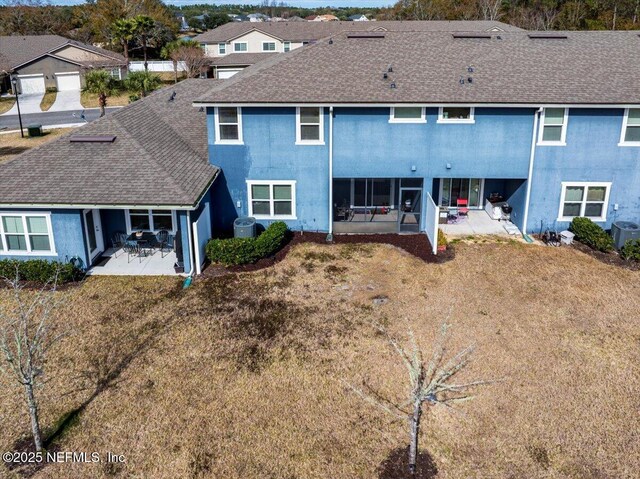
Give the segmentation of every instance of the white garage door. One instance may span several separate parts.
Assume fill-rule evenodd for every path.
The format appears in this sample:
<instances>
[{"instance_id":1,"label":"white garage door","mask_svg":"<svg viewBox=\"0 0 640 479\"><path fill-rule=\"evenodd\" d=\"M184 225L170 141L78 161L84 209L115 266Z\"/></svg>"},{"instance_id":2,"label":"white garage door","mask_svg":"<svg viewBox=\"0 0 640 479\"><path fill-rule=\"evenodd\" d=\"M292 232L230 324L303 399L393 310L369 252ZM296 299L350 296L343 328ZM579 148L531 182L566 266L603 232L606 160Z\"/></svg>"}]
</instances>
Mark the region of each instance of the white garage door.
<instances>
[{"instance_id":1,"label":"white garage door","mask_svg":"<svg viewBox=\"0 0 640 479\"><path fill-rule=\"evenodd\" d=\"M237 73L241 71L241 69L231 69L229 70L219 70L217 71L218 79L226 79L230 78Z\"/></svg>"},{"instance_id":2,"label":"white garage door","mask_svg":"<svg viewBox=\"0 0 640 479\"><path fill-rule=\"evenodd\" d=\"M24 94L36 94L45 92L45 86L44 75L20 75L19 77L21 93Z\"/></svg>"},{"instance_id":3,"label":"white garage door","mask_svg":"<svg viewBox=\"0 0 640 479\"><path fill-rule=\"evenodd\" d=\"M58 91L80 90L81 86L80 81L80 75L77 71L72 73L55 73L57 84Z\"/></svg>"}]
</instances>

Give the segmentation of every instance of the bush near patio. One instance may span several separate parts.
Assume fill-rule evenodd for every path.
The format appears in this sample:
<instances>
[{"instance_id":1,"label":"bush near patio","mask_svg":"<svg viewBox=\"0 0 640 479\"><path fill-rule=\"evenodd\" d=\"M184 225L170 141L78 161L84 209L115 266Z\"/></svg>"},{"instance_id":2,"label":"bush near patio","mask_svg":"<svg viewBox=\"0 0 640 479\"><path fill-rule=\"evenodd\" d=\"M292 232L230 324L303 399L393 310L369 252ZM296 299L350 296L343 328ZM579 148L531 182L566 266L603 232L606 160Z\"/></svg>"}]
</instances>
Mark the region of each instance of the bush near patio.
<instances>
[{"instance_id":1,"label":"bush near patio","mask_svg":"<svg viewBox=\"0 0 640 479\"><path fill-rule=\"evenodd\" d=\"M575 239L583 243L592 248L602 252L611 252L614 248L614 243L612 237L606 233L603 229L588 218L581 217L577 217L572 220L569 230L575 234Z\"/></svg>"},{"instance_id":2,"label":"bush near patio","mask_svg":"<svg viewBox=\"0 0 640 479\"><path fill-rule=\"evenodd\" d=\"M621 250L621 257L626 260L640 261L640 239L636 240L630 240L625 243Z\"/></svg>"},{"instance_id":3,"label":"bush near patio","mask_svg":"<svg viewBox=\"0 0 640 479\"><path fill-rule=\"evenodd\" d=\"M82 277L83 272L70 263L64 263L35 259L24 261L5 259L0 261L0 277L12 280L16 279L16 273L20 281L24 281L41 283L45 283L53 281L57 272L57 283L60 284L78 280Z\"/></svg>"},{"instance_id":4,"label":"bush near patio","mask_svg":"<svg viewBox=\"0 0 640 479\"><path fill-rule=\"evenodd\" d=\"M253 263L263 258L273 255L281 248L284 243L289 231L287 225L283 222L273 222L258 238L245 238L213 239L208 242L206 249L207 257L214 263L220 263L227 266Z\"/></svg>"}]
</instances>

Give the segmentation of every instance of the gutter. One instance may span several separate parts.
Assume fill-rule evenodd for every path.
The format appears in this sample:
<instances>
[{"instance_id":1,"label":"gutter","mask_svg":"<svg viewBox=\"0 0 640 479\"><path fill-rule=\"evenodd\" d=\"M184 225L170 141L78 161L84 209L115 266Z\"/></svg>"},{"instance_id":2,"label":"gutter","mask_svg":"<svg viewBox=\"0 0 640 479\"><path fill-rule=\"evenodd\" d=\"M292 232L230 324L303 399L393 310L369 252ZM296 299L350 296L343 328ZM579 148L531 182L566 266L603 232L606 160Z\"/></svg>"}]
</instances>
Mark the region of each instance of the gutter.
<instances>
[{"instance_id":1,"label":"gutter","mask_svg":"<svg viewBox=\"0 0 640 479\"><path fill-rule=\"evenodd\" d=\"M328 213L329 225L327 239L327 241L333 241L333 192L332 188L333 168L333 121L334 107L330 105L329 110L329 170L328 177L329 185L328 183L329 191Z\"/></svg>"},{"instance_id":2,"label":"gutter","mask_svg":"<svg viewBox=\"0 0 640 479\"><path fill-rule=\"evenodd\" d=\"M529 208L529 204L531 195L533 168L534 170L535 155L540 115L543 111L543 107L539 107L534 114L534 119L532 139L528 174L527 181L527 185L525 201L525 208L523 218L523 222L522 233L526 240L527 237L527 227Z\"/></svg>"}]
</instances>

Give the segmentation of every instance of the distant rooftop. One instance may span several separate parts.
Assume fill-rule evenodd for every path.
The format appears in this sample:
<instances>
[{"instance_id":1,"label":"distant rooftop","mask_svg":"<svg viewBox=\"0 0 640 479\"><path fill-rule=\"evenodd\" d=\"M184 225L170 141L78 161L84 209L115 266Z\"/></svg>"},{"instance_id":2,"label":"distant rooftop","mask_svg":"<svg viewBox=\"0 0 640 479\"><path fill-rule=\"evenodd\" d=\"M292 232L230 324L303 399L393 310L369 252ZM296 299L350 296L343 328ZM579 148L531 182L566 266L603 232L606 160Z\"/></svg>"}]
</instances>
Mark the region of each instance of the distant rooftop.
<instances>
[{"instance_id":1,"label":"distant rooftop","mask_svg":"<svg viewBox=\"0 0 640 479\"><path fill-rule=\"evenodd\" d=\"M628 31L554 32L553 36L533 35L528 31L460 35L444 32L385 32L377 38L359 38L351 33L342 33L283 55L276 55L242 72L198 98L195 103L254 103L279 104L391 103L597 104L640 104L640 37L638 32Z\"/></svg>"}]
</instances>

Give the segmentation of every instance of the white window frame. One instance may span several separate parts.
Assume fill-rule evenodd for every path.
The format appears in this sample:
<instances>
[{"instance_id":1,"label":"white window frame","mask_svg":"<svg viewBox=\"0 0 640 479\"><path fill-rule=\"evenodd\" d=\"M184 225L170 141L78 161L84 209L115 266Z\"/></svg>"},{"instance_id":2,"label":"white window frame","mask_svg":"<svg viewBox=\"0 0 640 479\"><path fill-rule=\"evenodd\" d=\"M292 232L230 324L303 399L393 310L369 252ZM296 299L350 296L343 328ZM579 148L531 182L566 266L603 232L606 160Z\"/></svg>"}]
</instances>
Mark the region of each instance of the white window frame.
<instances>
[{"instance_id":1,"label":"white window frame","mask_svg":"<svg viewBox=\"0 0 640 479\"><path fill-rule=\"evenodd\" d=\"M246 42L233 42L233 53L247 53L248 51L248 42L244 41ZM245 50L237 50L236 47L238 45L242 45L244 44L246 46Z\"/></svg>"},{"instance_id":2,"label":"white window frame","mask_svg":"<svg viewBox=\"0 0 640 479\"><path fill-rule=\"evenodd\" d=\"M14 212L4 211L0 213L0 242L2 249L0 252L0 256L58 256L55 245L50 212ZM4 229L4 225L2 219L4 216L21 217L22 221L27 250L25 251L8 251ZM48 231L48 237L50 245L50 250L46 251L32 251L27 225L26 218L31 216L45 217Z\"/></svg>"},{"instance_id":3,"label":"white window frame","mask_svg":"<svg viewBox=\"0 0 640 479\"><path fill-rule=\"evenodd\" d=\"M149 217L150 230L145 230L153 233L157 233L161 230L157 229L154 229L153 217L152 210L166 210L166 208L158 207L160 208L144 208L133 208L135 209L146 210ZM125 220L127 232L128 234L132 234L135 230L132 230L131 221L130 215L131 209L125 209ZM167 230L172 234L175 234L177 230L177 221L176 210L171 210L172 226L171 230Z\"/></svg>"},{"instance_id":4,"label":"white window frame","mask_svg":"<svg viewBox=\"0 0 640 479\"><path fill-rule=\"evenodd\" d=\"M297 220L296 209L296 180L246 180L247 188L248 210L248 216L258 219L285 220ZM273 215L274 209L273 186L276 185L284 185L291 186L291 191L292 215ZM270 215L254 215L253 210L252 185L270 185Z\"/></svg>"},{"instance_id":5,"label":"white window frame","mask_svg":"<svg viewBox=\"0 0 640 479\"><path fill-rule=\"evenodd\" d=\"M439 110L437 123L456 124L475 124L475 107L471 107L463 105L449 105L439 107ZM444 108L470 108L470 117L466 119L451 119L443 117L443 112Z\"/></svg>"},{"instance_id":6,"label":"white window frame","mask_svg":"<svg viewBox=\"0 0 640 479\"><path fill-rule=\"evenodd\" d=\"M277 45L275 41L262 41L262 52L276 52L277 50ZM267 45L268 44L273 44L274 47L273 50L269 49L265 49L265 45Z\"/></svg>"},{"instance_id":7,"label":"white window frame","mask_svg":"<svg viewBox=\"0 0 640 479\"><path fill-rule=\"evenodd\" d=\"M426 116L426 107L421 107L421 118L395 118L395 108L408 108L406 107L399 106L397 107L390 107L390 112L389 123L427 123Z\"/></svg>"},{"instance_id":8,"label":"white window frame","mask_svg":"<svg viewBox=\"0 0 640 479\"><path fill-rule=\"evenodd\" d=\"M218 43L218 54L221 55L225 55L227 54L226 50L227 44L223 42L219 42L221 43Z\"/></svg>"},{"instance_id":9,"label":"white window frame","mask_svg":"<svg viewBox=\"0 0 640 479\"><path fill-rule=\"evenodd\" d=\"M571 216L565 217L563 214L566 192L567 187L581 187L585 188L584 197L581 203L580 215L578 217L584 217L585 209L588 202L586 199L587 197L589 187L605 187L606 191L603 205L602 216L598 217L586 217L595 222L606 222L612 182L561 182L561 196L557 221L562 221L564 222L573 220L575 217Z\"/></svg>"},{"instance_id":10,"label":"white window frame","mask_svg":"<svg viewBox=\"0 0 640 479\"><path fill-rule=\"evenodd\" d=\"M566 138L568 122L569 114L569 108L563 107L557 106L559 107L548 107L551 108L564 108L564 113L563 122L561 132L561 141L543 141L543 137L545 124L545 116L547 108L544 108L541 114L540 119L540 123L539 127L538 136L537 146L566 146ZM558 126L556 125L549 125L552 126Z\"/></svg>"},{"instance_id":11,"label":"white window frame","mask_svg":"<svg viewBox=\"0 0 640 479\"><path fill-rule=\"evenodd\" d=\"M236 107L237 111L238 139L220 139L220 128L218 109L220 107L214 107L215 144L222 145L244 145L243 139L242 118L242 107Z\"/></svg>"},{"instance_id":12,"label":"white window frame","mask_svg":"<svg viewBox=\"0 0 640 479\"><path fill-rule=\"evenodd\" d=\"M106 69L106 70L112 78L119 80L122 80L121 71L120 67L113 67L115 68ZM114 72L117 72L117 75L114 75Z\"/></svg>"},{"instance_id":13,"label":"white window frame","mask_svg":"<svg viewBox=\"0 0 640 479\"><path fill-rule=\"evenodd\" d=\"M283 52L287 52L291 51L291 43L290 41L286 41L284 42L283 43Z\"/></svg>"},{"instance_id":14,"label":"white window frame","mask_svg":"<svg viewBox=\"0 0 640 479\"><path fill-rule=\"evenodd\" d=\"M324 136L324 107L320 106L318 107L311 105L308 106L296 107L296 145L325 145ZM318 108L320 113L319 118L319 140L303 140L301 137L301 126L306 125L317 125L315 124L307 123L301 124L300 108Z\"/></svg>"},{"instance_id":15,"label":"white window frame","mask_svg":"<svg viewBox=\"0 0 640 479\"><path fill-rule=\"evenodd\" d=\"M627 107L624 111L621 134L620 139L618 146L625 147L640 147L640 141L625 141L625 138L628 126L628 119L630 108ZM636 109L640 110L640 105L636 108L631 108L635 110ZM640 128L640 126L632 126L632 128Z\"/></svg>"}]
</instances>

